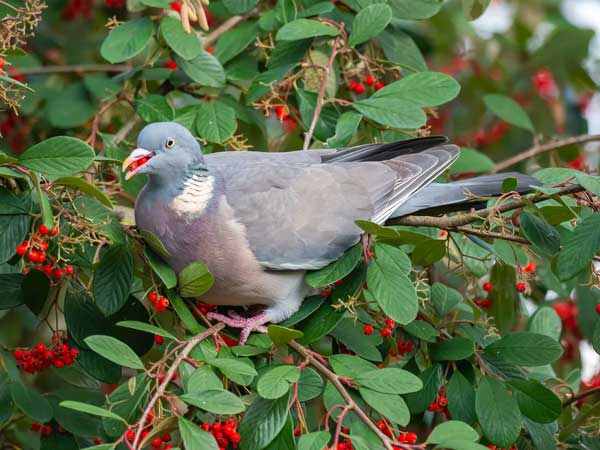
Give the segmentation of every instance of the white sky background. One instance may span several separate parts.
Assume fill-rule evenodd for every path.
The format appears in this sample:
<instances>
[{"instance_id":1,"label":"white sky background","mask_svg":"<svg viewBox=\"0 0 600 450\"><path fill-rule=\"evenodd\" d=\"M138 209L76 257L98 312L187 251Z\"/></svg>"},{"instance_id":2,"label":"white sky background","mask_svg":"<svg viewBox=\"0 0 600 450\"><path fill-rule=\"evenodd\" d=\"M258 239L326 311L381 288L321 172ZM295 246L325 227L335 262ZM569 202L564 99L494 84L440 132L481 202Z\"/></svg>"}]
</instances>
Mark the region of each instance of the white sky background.
<instances>
[{"instance_id":1,"label":"white sky background","mask_svg":"<svg viewBox=\"0 0 600 450\"><path fill-rule=\"evenodd\" d=\"M570 23L578 27L592 29L597 33L590 45L590 57L586 65L592 77L596 82L600 84L600 75L598 62L600 58L600 0L563 0L561 9L564 16ZM506 32L512 25L515 8L509 0L493 0L483 15L472 23L478 35L484 38L491 38L494 34ZM581 341L580 350L582 358L582 380L586 381L600 371L600 357L587 342ZM600 134L600 93L596 93L592 99L585 115L588 122L588 131L592 134ZM540 46L552 28L552 24L541 24L531 40L529 48L532 50ZM597 161L598 145L593 143L587 148L588 156Z\"/></svg>"}]
</instances>

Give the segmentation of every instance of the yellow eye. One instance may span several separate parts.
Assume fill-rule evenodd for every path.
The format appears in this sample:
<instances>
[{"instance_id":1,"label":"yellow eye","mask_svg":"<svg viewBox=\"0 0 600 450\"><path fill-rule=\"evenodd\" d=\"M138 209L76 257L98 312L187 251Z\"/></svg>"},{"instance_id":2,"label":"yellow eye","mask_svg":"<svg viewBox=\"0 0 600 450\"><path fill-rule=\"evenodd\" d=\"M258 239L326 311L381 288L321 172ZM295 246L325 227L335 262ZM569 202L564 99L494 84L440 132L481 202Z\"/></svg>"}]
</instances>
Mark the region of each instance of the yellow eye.
<instances>
[{"instance_id":1,"label":"yellow eye","mask_svg":"<svg viewBox=\"0 0 600 450\"><path fill-rule=\"evenodd\" d=\"M165 146L167 147L165 148L173 148L175 144L175 140L173 138L169 138L166 142Z\"/></svg>"}]
</instances>

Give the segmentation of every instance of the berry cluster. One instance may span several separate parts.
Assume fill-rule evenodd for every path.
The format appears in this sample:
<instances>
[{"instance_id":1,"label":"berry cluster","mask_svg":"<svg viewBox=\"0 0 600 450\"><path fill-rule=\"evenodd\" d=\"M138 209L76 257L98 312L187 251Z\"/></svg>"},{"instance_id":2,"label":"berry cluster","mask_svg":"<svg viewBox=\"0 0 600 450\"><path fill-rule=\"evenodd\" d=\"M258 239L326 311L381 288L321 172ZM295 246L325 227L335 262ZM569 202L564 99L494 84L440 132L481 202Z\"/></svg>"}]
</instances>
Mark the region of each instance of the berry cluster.
<instances>
[{"instance_id":1,"label":"berry cluster","mask_svg":"<svg viewBox=\"0 0 600 450\"><path fill-rule=\"evenodd\" d=\"M60 281L65 276L69 276L73 274L73 266L67 265L60 267L56 262L49 264L40 264L52 259L47 253L49 246L48 238L58 236L59 230L56 226L51 229L42 224L38 226L37 231L30 240L26 240L16 247L15 251L18 255L23 256L31 263L35 263L24 269L23 272L27 274L30 269L35 269L43 272L52 280L56 282Z\"/></svg>"},{"instance_id":2,"label":"berry cluster","mask_svg":"<svg viewBox=\"0 0 600 450\"><path fill-rule=\"evenodd\" d=\"M500 447L498 447L492 444L488 444L487 448L488 447L491 450L517 450L516 446L515 448L514 446L509 449L505 449Z\"/></svg>"},{"instance_id":3,"label":"berry cluster","mask_svg":"<svg viewBox=\"0 0 600 450\"><path fill-rule=\"evenodd\" d=\"M73 20L77 18L91 18L93 14L94 0L68 0L67 7L63 11L63 17L67 20Z\"/></svg>"},{"instance_id":4,"label":"berry cluster","mask_svg":"<svg viewBox=\"0 0 600 450\"><path fill-rule=\"evenodd\" d=\"M386 318L385 322L385 326L382 329L380 333L383 338L386 338L391 337L395 324L394 320L390 318Z\"/></svg>"},{"instance_id":5,"label":"berry cluster","mask_svg":"<svg viewBox=\"0 0 600 450\"><path fill-rule=\"evenodd\" d=\"M150 447L155 450L168 450L174 448L172 444L168 444L172 439L169 433L159 437L158 437L151 441ZM128 442L133 442L136 434L134 430L129 430L126 434L126 438ZM149 430L144 430L141 434L141 439L146 438L150 432Z\"/></svg>"},{"instance_id":6,"label":"berry cluster","mask_svg":"<svg viewBox=\"0 0 600 450\"><path fill-rule=\"evenodd\" d=\"M219 446L219 450L223 450L230 446L234 449L237 449L241 440L240 435L237 431L238 423L236 419L230 418L225 421L226 422L216 421L211 424L207 422L202 423L201 428L205 431L209 432L213 435Z\"/></svg>"},{"instance_id":7,"label":"berry cluster","mask_svg":"<svg viewBox=\"0 0 600 450\"><path fill-rule=\"evenodd\" d=\"M376 91L382 89L385 85L385 83L381 81L377 81L372 75L367 75L364 79L364 85L362 82L358 82L353 80L349 81L347 86L349 90L353 91L356 95L361 95L366 91L365 85L369 86L373 86Z\"/></svg>"},{"instance_id":8,"label":"berry cluster","mask_svg":"<svg viewBox=\"0 0 600 450\"><path fill-rule=\"evenodd\" d=\"M564 328L566 330L578 331L578 327L577 314L578 313L577 306L573 300L569 299L569 300L561 302L555 303L553 307L555 311L561 320Z\"/></svg>"},{"instance_id":9,"label":"berry cluster","mask_svg":"<svg viewBox=\"0 0 600 450\"><path fill-rule=\"evenodd\" d=\"M405 354L410 353L414 351L414 344L411 342L407 341L403 339L399 339L397 343L397 351L398 355L402 356Z\"/></svg>"},{"instance_id":10,"label":"berry cluster","mask_svg":"<svg viewBox=\"0 0 600 450\"><path fill-rule=\"evenodd\" d=\"M126 0L104 0L104 3L105 7L110 8L120 8L126 5Z\"/></svg>"},{"instance_id":11,"label":"berry cluster","mask_svg":"<svg viewBox=\"0 0 600 450\"><path fill-rule=\"evenodd\" d=\"M177 69L177 65L175 61L171 59L169 59L163 66L163 67L171 70L175 70Z\"/></svg>"},{"instance_id":12,"label":"berry cluster","mask_svg":"<svg viewBox=\"0 0 600 450\"><path fill-rule=\"evenodd\" d=\"M415 444L418 437L416 433L412 432L401 432L398 436L398 441L402 443L411 444ZM393 432L389 425L383 420L379 420L375 422L375 423L380 430L387 436L391 438L395 438ZM395 447L393 448L400 450L400 447Z\"/></svg>"},{"instance_id":13,"label":"berry cluster","mask_svg":"<svg viewBox=\"0 0 600 450\"><path fill-rule=\"evenodd\" d=\"M52 432L52 426L48 424L42 424L38 422L34 422L31 426L30 430L36 433L40 433L42 437L46 437L50 435ZM59 427L59 431L61 431L61 427Z\"/></svg>"},{"instance_id":14,"label":"berry cluster","mask_svg":"<svg viewBox=\"0 0 600 450\"><path fill-rule=\"evenodd\" d=\"M18 366L28 373L34 373L39 372L53 365L57 368L61 368L72 364L78 355L78 350L70 347L67 343L62 342L61 339L54 335L52 348L48 349L44 343L40 343L30 350L26 349L17 349L12 353L17 362Z\"/></svg>"},{"instance_id":15,"label":"berry cluster","mask_svg":"<svg viewBox=\"0 0 600 450\"><path fill-rule=\"evenodd\" d=\"M486 309L490 307L491 305L491 300L489 299L475 299L474 302L477 306L483 309Z\"/></svg>"},{"instance_id":16,"label":"berry cluster","mask_svg":"<svg viewBox=\"0 0 600 450\"><path fill-rule=\"evenodd\" d=\"M445 387L442 386L439 390L436 399L429 405L428 410L432 412L443 412L449 418L449 413L447 408L448 404L448 400L445 394Z\"/></svg>"},{"instance_id":17,"label":"berry cluster","mask_svg":"<svg viewBox=\"0 0 600 450\"><path fill-rule=\"evenodd\" d=\"M148 294L148 299L158 313L165 311L168 307L169 307L170 303L167 297L163 296L158 296L160 295L156 292L150 292L152 293Z\"/></svg>"},{"instance_id":18,"label":"berry cluster","mask_svg":"<svg viewBox=\"0 0 600 450\"><path fill-rule=\"evenodd\" d=\"M415 444L417 440L418 437L416 433L412 432L404 432L399 434L398 440L402 443L411 444Z\"/></svg>"},{"instance_id":19,"label":"berry cluster","mask_svg":"<svg viewBox=\"0 0 600 450\"><path fill-rule=\"evenodd\" d=\"M552 73L547 69L539 69L534 73L532 80L535 88L538 94L545 99L549 99L557 97L558 93L558 89L557 84Z\"/></svg>"},{"instance_id":20,"label":"berry cluster","mask_svg":"<svg viewBox=\"0 0 600 450\"><path fill-rule=\"evenodd\" d=\"M337 445L336 450L354 450L352 443L350 440L340 440Z\"/></svg>"}]
</instances>

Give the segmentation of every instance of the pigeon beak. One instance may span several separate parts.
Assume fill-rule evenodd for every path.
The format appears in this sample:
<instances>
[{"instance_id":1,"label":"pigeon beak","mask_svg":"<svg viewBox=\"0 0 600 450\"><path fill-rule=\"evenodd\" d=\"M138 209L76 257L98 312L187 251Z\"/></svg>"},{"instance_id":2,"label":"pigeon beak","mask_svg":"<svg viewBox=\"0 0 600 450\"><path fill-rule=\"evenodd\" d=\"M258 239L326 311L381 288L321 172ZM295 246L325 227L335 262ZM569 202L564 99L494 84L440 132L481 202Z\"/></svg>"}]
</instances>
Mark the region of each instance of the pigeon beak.
<instances>
[{"instance_id":1,"label":"pigeon beak","mask_svg":"<svg viewBox=\"0 0 600 450\"><path fill-rule=\"evenodd\" d=\"M122 170L123 172L128 171L125 175L125 180L128 180L137 173L137 171L155 155L154 153L149 151L142 148L137 148L123 161Z\"/></svg>"}]
</instances>

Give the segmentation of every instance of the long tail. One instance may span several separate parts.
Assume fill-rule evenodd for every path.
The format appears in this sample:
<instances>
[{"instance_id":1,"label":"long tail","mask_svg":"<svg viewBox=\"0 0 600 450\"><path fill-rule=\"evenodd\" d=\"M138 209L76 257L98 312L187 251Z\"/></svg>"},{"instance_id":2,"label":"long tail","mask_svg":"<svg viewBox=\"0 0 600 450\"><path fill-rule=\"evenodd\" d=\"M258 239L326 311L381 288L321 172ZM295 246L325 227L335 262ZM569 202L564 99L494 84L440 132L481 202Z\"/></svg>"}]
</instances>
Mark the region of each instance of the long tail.
<instances>
[{"instance_id":1,"label":"long tail","mask_svg":"<svg viewBox=\"0 0 600 450\"><path fill-rule=\"evenodd\" d=\"M516 191L520 193L526 193L531 191L533 186L538 186L542 183L530 176L512 172L487 175L450 183L433 183L423 188L399 207L390 217L395 218L415 213L426 214L436 214L473 208L479 203L468 196L486 197L495 196L502 194L502 183L507 178L516 178L518 182Z\"/></svg>"}]
</instances>

